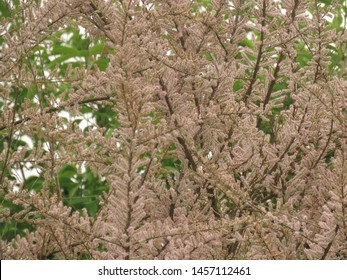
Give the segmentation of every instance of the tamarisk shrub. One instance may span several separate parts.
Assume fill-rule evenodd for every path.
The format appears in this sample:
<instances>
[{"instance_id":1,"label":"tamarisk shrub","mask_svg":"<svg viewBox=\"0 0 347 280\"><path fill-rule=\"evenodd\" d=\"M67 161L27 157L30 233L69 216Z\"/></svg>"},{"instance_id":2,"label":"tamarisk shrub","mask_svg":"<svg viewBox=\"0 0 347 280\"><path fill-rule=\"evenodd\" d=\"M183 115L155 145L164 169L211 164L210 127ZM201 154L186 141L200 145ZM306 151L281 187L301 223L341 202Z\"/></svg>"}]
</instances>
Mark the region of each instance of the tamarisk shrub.
<instances>
[{"instance_id":1,"label":"tamarisk shrub","mask_svg":"<svg viewBox=\"0 0 347 280\"><path fill-rule=\"evenodd\" d=\"M347 209L346 92L346 1L270 0L182 0L178 1L136 0L64 0L34 1L1 1L0 106L0 170L1 228L0 259L347 259Z\"/></svg>"}]
</instances>

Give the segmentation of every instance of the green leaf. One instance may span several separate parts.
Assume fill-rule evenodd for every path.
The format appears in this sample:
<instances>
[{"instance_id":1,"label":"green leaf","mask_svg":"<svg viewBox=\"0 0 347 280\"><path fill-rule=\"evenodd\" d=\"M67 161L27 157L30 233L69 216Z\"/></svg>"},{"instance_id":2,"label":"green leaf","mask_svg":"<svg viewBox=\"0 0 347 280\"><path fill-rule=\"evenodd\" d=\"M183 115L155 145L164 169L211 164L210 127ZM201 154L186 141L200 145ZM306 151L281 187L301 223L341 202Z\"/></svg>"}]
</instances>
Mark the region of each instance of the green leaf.
<instances>
[{"instance_id":1,"label":"green leaf","mask_svg":"<svg viewBox=\"0 0 347 280\"><path fill-rule=\"evenodd\" d=\"M301 67L306 66L311 59L312 61L312 56L310 52L307 50L303 48L303 49L299 50L297 54L296 61L299 62L300 66Z\"/></svg>"},{"instance_id":2,"label":"green leaf","mask_svg":"<svg viewBox=\"0 0 347 280\"><path fill-rule=\"evenodd\" d=\"M31 176L25 180L25 183L24 187L29 190L34 190L35 192L39 192L41 190L44 183L44 179L41 177L35 176Z\"/></svg>"},{"instance_id":3,"label":"green leaf","mask_svg":"<svg viewBox=\"0 0 347 280\"><path fill-rule=\"evenodd\" d=\"M181 163L179 159L175 158L167 158L162 160L162 168L172 172L179 172L181 167Z\"/></svg>"},{"instance_id":4,"label":"green leaf","mask_svg":"<svg viewBox=\"0 0 347 280\"><path fill-rule=\"evenodd\" d=\"M7 5L6 4L3 0L0 0L0 14L4 17L10 17L11 15L10 10L9 10Z\"/></svg>"},{"instance_id":5,"label":"green leaf","mask_svg":"<svg viewBox=\"0 0 347 280\"><path fill-rule=\"evenodd\" d=\"M338 28L341 27L343 20L342 14L341 12L337 12L339 13L335 14L334 19L333 17L332 25L334 28Z\"/></svg>"},{"instance_id":6,"label":"green leaf","mask_svg":"<svg viewBox=\"0 0 347 280\"><path fill-rule=\"evenodd\" d=\"M205 58L209 61L212 61L213 59L210 52L206 52L205 54Z\"/></svg>"},{"instance_id":7,"label":"green leaf","mask_svg":"<svg viewBox=\"0 0 347 280\"><path fill-rule=\"evenodd\" d=\"M52 54L54 55L58 54L62 54L71 57L79 56L80 52L77 49L70 47L59 45L54 45L52 49Z\"/></svg>"},{"instance_id":8,"label":"green leaf","mask_svg":"<svg viewBox=\"0 0 347 280\"><path fill-rule=\"evenodd\" d=\"M235 92L243 88L244 87L244 83L241 81L235 81L233 85L233 91Z\"/></svg>"},{"instance_id":9,"label":"green leaf","mask_svg":"<svg viewBox=\"0 0 347 280\"><path fill-rule=\"evenodd\" d=\"M332 1L333 0L320 0L317 2L324 3L326 5L331 5Z\"/></svg>"},{"instance_id":10,"label":"green leaf","mask_svg":"<svg viewBox=\"0 0 347 280\"><path fill-rule=\"evenodd\" d=\"M89 55L94 55L101 54L104 48L104 44L103 43L99 43L97 44L96 44L89 49Z\"/></svg>"},{"instance_id":11,"label":"green leaf","mask_svg":"<svg viewBox=\"0 0 347 280\"><path fill-rule=\"evenodd\" d=\"M28 89L27 98L30 98L28 99L33 100L34 96L35 97L37 93L36 85L34 84L32 84Z\"/></svg>"},{"instance_id":12,"label":"green leaf","mask_svg":"<svg viewBox=\"0 0 347 280\"><path fill-rule=\"evenodd\" d=\"M93 63L96 64L98 66L101 71L105 71L107 68L110 60L106 58L101 58L97 60Z\"/></svg>"}]
</instances>

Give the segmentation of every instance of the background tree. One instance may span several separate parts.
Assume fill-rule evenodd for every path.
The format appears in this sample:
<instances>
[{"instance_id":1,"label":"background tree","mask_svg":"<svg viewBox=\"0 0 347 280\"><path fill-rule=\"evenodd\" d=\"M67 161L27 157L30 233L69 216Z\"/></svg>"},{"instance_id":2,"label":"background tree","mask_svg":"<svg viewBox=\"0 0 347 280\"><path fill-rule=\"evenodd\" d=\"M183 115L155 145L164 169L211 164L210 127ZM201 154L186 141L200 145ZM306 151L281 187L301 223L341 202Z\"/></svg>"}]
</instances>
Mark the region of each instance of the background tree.
<instances>
[{"instance_id":1,"label":"background tree","mask_svg":"<svg viewBox=\"0 0 347 280\"><path fill-rule=\"evenodd\" d=\"M167 1L130 0L126 1L67 0L61 1L14 1L0 1L1 20L0 87L0 171L1 227L0 259L270 259L347 259L347 253L346 76L346 1L197 0Z\"/></svg>"}]
</instances>

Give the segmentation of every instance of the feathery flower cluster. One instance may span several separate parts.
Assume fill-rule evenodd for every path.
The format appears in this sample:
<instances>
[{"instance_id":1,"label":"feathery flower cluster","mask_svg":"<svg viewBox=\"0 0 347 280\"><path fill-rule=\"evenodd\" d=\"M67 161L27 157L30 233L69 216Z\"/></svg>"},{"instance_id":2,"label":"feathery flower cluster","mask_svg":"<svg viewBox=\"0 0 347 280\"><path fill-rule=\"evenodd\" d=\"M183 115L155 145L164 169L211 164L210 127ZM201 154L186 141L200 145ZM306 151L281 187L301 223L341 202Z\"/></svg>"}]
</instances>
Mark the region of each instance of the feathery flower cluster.
<instances>
[{"instance_id":1,"label":"feathery flower cluster","mask_svg":"<svg viewBox=\"0 0 347 280\"><path fill-rule=\"evenodd\" d=\"M346 34L339 19L343 10L339 1L320 1L298 0L279 1L267 0L182 0L178 1L136 0L111 1L107 0L52 0L46 1L22 1L20 6L10 4L0 26L0 185L1 259L287 259L347 259L347 129ZM94 196L94 207L88 207L88 195ZM70 203L79 194L80 203ZM13 235L13 227L23 230Z\"/></svg>"}]
</instances>

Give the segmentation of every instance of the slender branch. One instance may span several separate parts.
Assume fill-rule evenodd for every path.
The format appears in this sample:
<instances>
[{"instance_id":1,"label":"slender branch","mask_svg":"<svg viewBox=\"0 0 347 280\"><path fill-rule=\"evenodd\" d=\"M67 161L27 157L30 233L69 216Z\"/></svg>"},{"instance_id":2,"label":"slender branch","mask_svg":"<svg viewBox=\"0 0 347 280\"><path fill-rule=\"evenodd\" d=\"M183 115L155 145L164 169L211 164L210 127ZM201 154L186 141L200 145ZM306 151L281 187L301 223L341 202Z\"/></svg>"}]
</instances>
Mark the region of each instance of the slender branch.
<instances>
[{"instance_id":1,"label":"slender branch","mask_svg":"<svg viewBox=\"0 0 347 280\"><path fill-rule=\"evenodd\" d=\"M262 11L263 9L261 25L262 26L260 36L260 44L257 57L256 63L254 68L252 77L251 81L243 98L243 100L246 104L247 102L247 101L252 92L254 84L255 83L257 79L257 75L260 68L260 64L263 53L264 41L265 39L264 30L266 22L266 0L263 0L263 6Z\"/></svg>"},{"instance_id":2,"label":"slender branch","mask_svg":"<svg viewBox=\"0 0 347 280\"><path fill-rule=\"evenodd\" d=\"M194 171L197 171L197 165L194 160L192 154L187 145L184 139L180 136L178 136L177 139L180 144L182 147L186 157L188 160L191 166ZM168 107L170 115L174 115L174 111L170 100L168 96L166 94L164 98ZM163 91L167 92L167 89L161 77L160 76L159 81ZM178 126L178 123L176 119L175 122L175 126Z\"/></svg>"},{"instance_id":3,"label":"slender branch","mask_svg":"<svg viewBox=\"0 0 347 280\"><path fill-rule=\"evenodd\" d=\"M339 229L339 225L336 225L335 230L334 229L335 233L334 236L330 242L329 242L327 246L324 250L324 252L320 260L325 260L325 259L328 254L330 250L334 240L337 234Z\"/></svg>"},{"instance_id":4,"label":"slender branch","mask_svg":"<svg viewBox=\"0 0 347 280\"><path fill-rule=\"evenodd\" d=\"M105 100L108 100L112 97L110 96L103 96L105 97L100 97L88 99L81 101L77 102L77 104L81 105L84 104L92 103ZM44 113L52 113L60 111L68 107L71 107L75 105L76 103L72 103L67 105L62 105L44 110ZM32 117L28 117L28 116L24 118L16 121L12 124L14 125L18 125L26 122L32 119ZM0 131L8 128L10 126L6 125L2 125L4 126L0 126Z\"/></svg>"}]
</instances>

